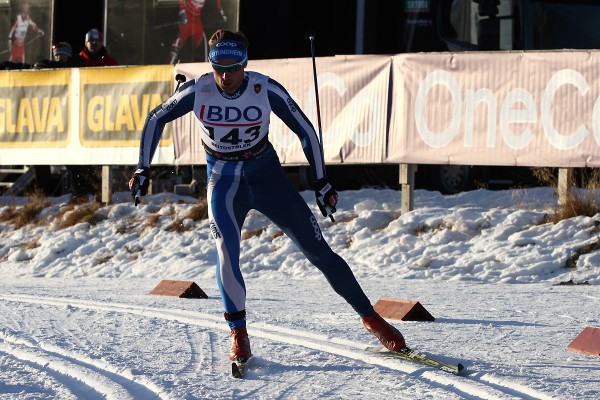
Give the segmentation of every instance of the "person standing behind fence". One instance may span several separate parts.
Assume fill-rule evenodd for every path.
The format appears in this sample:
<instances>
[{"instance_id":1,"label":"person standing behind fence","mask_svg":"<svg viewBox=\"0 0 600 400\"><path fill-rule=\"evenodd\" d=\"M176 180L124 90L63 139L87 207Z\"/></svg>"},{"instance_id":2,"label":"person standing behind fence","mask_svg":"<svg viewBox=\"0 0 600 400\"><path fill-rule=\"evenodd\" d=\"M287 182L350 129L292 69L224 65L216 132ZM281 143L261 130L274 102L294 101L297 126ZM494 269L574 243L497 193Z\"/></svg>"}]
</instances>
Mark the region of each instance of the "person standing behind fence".
<instances>
[{"instance_id":1,"label":"person standing behind fence","mask_svg":"<svg viewBox=\"0 0 600 400\"><path fill-rule=\"evenodd\" d=\"M84 66L89 67L114 66L119 65L116 59L111 56L103 43L103 36L102 32L94 28L87 32L85 38L85 47L80 51L79 55L83 60Z\"/></svg>"},{"instance_id":2,"label":"person standing behind fence","mask_svg":"<svg viewBox=\"0 0 600 400\"><path fill-rule=\"evenodd\" d=\"M77 55L73 56L71 45L67 42L60 42L52 46L52 51L53 59L51 60L45 59L37 62L34 66L35 69L53 68L76 68L85 66L82 60Z\"/></svg>"}]
</instances>

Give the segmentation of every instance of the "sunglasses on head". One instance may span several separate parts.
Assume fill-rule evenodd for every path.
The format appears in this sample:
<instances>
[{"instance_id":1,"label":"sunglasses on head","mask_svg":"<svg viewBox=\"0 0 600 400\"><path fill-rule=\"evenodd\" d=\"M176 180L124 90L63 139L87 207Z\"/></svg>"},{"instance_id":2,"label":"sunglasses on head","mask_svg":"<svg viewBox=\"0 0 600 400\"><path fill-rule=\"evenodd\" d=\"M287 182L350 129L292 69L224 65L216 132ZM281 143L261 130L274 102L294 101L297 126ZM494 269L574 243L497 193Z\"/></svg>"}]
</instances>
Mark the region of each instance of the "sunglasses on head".
<instances>
[{"instance_id":1,"label":"sunglasses on head","mask_svg":"<svg viewBox=\"0 0 600 400\"><path fill-rule=\"evenodd\" d=\"M235 72L244 67L245 61L242 61L242 62L234 64L228 65L223 65L215 63L211 63L213 69L218 72L220 73L229 72Z\"/></svg>"}]
</instances>

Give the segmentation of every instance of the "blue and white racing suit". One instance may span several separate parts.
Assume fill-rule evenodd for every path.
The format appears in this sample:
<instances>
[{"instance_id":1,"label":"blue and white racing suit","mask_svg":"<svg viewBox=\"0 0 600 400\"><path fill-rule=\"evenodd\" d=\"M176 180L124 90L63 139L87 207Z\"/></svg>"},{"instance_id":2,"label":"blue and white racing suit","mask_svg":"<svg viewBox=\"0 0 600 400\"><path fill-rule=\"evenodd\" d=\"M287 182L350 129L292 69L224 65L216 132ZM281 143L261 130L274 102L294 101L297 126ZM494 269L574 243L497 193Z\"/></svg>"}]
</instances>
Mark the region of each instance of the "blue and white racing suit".
<instances>
[{"instance_id":1,"label":"blue and white racing suit","mask_svg":"<svg viewBox=\"0 0 600 400\"><path fill-rule=\"evenodd\" d=\"M227 316L245 313L246 289L240 269L240 234L244 220L251 208L261 212L280 228L324 275L334 290L346 300L361 317L374 314L373 308L346 262L330 248L324 239L315 216L285 175L277 155L268 139L270 115L272 110L299 138L316 180L324 178L323 154L314 127L283 87L273 79L255 72L246 72L242 87L233 95L221 91L211 74L206 74L182 85L173 96L149 114L142 133L138 168L149 167L165 124L193 110L195 117L200 121L202 141L206 152L208 177L207 194L211 232L217 247L217 282ZM232 329L245 325L245 318L227 320Z\"/></svg>"}]
</instances>

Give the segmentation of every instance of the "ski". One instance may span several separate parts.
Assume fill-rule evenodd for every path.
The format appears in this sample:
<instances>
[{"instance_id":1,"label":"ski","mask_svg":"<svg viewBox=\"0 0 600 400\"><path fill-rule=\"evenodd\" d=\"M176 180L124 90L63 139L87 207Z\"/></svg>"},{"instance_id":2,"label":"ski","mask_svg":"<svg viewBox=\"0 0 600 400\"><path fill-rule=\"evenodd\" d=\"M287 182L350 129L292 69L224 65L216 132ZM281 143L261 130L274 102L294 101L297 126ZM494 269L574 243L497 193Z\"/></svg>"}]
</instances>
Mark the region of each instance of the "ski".
<instances>
[{"instance_id":1,"label":"ski","mask_svg":"<svg viewBox=\"0 0 600 400\"><path fill-rule=\"evenodd\" d=\"M366 350L370 352L376 353L387 357L396 358L411 361L457 375L465 368L461 363L454 364L446 362L420 351L411 349L406 347L397 352L391 351L382 346L366 347Z\"/></svg>"},{"instance_id":2,"label":"ski","mask_svg":"<svg viewBox=\"0 0 600 400\"><path fill-rule=\"evenodd\" d=\"M247 358L245 357L241 357L237 360L232 362L231 367L232 376L235 378L242 378L245 374L248 365L253 359L252 355L251 356Z\"/></svg>"}]
</instances>

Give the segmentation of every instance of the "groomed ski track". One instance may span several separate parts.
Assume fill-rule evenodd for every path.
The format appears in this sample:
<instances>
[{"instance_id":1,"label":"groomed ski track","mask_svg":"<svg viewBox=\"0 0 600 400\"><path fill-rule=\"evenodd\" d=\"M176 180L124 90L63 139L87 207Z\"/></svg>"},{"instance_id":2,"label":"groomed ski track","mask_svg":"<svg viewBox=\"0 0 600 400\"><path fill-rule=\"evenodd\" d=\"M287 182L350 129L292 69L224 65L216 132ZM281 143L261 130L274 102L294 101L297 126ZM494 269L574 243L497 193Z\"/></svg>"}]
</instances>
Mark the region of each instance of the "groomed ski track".
<instances>
[{"instance_id":1,"label":"groomed ski track","mask_svg":"<svg viewBox=\"0 0 600 400\"><path fill-rule=\"evenodd\" d=\"M44 342L29 334L13 334L0 331L0 354L8 356L30 368L52 376L64 386L64 391L75 398L98 399L171 399L169 391L134 371L113 365L105 360L87 357ZM327 336L265 323L253 323L251 335L255 337L307 348L405 374L429 386L443 390L450 395L470 399L551 399L551 397L534 389L510 381L491 372L470 370L468 360L455 360L466 365L460 377L407 362L369 354L364 351L368 344L331 338ZM145 307L126 304L92 301L80 299L23 295L0 295L0 299L6 302L36 304L46 307L71 308L98 312L127 314L176 322L180 324L208 329L207 340L212 340L210 331L228 331L227 325L219 318L203 313L174 309ZM255 367L271 357L276 359L278 355L266 356L256 353ZM261 368L260 374L269 374L268 368ZM248 376L252 377L253 371L248 371ZM440 356L452 357L448 355L436 354ZM276 360L282 364L286 360ZM326 365L318 368L327 369Z\"/></svg>"}]
</instances>

